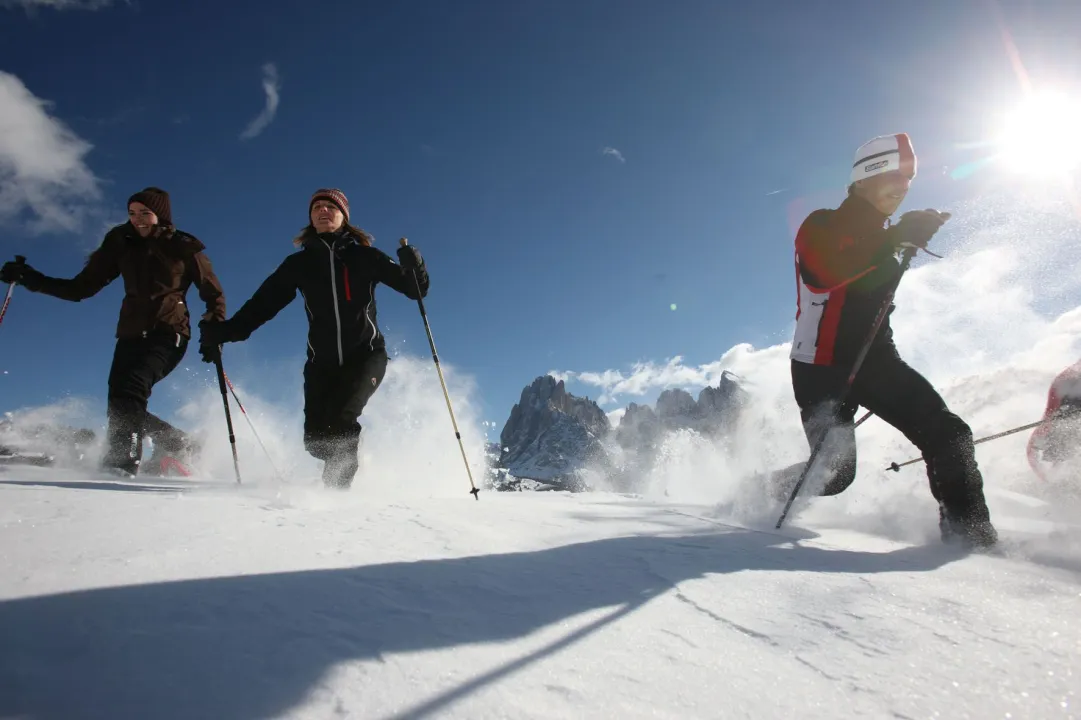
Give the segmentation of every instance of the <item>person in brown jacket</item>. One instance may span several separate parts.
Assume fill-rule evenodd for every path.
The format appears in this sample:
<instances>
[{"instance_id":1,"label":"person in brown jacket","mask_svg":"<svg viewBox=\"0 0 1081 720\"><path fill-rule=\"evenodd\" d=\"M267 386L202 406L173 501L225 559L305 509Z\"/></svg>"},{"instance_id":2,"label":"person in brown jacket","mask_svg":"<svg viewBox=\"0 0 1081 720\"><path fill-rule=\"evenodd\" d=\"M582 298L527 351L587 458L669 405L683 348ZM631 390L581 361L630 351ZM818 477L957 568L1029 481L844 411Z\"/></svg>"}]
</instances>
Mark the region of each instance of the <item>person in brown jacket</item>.
<instances>
[{"instance_id":1,"label":"person in brown jacket","mask_svg":"<svg viewBox=\"0 0 1081 720\"><path fill-rule=\"evenodd\" d=\"M173 226L169 194L160 188L149 187L132 195L128 201L128 222L110 229L77 276L69 279L48 277L25 263L7 262L0 270L0 283L19 283L28 290L75 302L92 297L120 276L126 288L116 328L116 343L108 381L106 451L100 464L106 469L134 477L140 470L145 435L151 437L155 447L154 457L144 472L158 474L162 469L154 465L153 459L197 453L196 443L176 428L146 410L153 386L172 373L184 356L192 334L186 298L189 287L195 285L206 308L203 321L225 320L225 296L201 241ZM204 361L213 362L217 349L200 348Z\"/></svg>"}]
</instances>

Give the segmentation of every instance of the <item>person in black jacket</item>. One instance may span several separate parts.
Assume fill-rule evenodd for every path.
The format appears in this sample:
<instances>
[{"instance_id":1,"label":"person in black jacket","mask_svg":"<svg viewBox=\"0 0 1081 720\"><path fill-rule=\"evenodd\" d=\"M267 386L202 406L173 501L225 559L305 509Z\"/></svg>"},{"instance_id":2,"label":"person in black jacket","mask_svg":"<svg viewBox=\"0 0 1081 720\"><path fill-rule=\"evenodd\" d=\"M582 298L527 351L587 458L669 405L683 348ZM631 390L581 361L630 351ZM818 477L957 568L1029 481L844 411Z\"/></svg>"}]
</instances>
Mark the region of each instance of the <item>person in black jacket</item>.
<instances>
[{"instance_id":1,"label":"person in black jacket","mask_svg":"<svg viewBox=\"0 0 1081 720\"><path fill-rule=\"evenodd\" d=\"M384 379L388 361L385 342L376 320L375 285L380 282L414 300L428 295L429 277L421 254L411 245L397 249L399 264L373 246L370 234L350 224L348 199L340 189L317 189L309 203L310 222L293 241L301 250L287 257L228 321L200 323L202 346L213 348L227 342L243 341L289 304L300 291L308 318L307 359L304 368L304 446L312 456L324 461L323 480L328 487L349 488L358 469L359 416Z\"/></svg>"},{"instance_id":2,"label":"person in black jacket","mask_svg":"<svg viewBox=\"0 0 1081 720\"><path fill-rule=\"evenodd\" d=\"M857 149L848 195L838 208L814 210L802 223L795 240L795 266L798 293L796 323L791 352L791 383L807 439L812 449L825 432L830 434L821 457L829 475L819 495L836 495L847 489L855 480L857 459L853 418L861 404L906 436L923 453L930 489L939 506L940 531L944 542L957 539L982 548L996 544L998 535L990 519L970 426L953 412L928 380L899 356L887 316L873 339L844 406L837 405L851 370L901 269L896 255L902 247L924 248L950 216L932 209L905 212L895 226L883 227L907 194L916 172L916 159L908 135L902 134L878 136ZM774 479L777 495L787 497L803 469L802 463L781 470Z\"/></svg>"}]
</instances>

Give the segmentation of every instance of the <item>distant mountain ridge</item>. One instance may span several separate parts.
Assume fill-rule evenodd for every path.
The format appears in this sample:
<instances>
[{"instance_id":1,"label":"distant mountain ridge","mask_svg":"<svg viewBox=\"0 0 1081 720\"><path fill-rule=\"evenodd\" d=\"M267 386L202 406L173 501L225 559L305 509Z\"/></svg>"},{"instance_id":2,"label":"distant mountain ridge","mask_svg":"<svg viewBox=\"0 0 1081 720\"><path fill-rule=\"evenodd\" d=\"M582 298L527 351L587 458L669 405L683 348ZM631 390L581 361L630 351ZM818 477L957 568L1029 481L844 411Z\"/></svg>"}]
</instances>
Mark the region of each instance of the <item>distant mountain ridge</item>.
<instances>
[{"instance_id":1,"label":"distant mountain ridge","mask_svg":"<svg viewBox=\"0 0 1081 720\"><path fill-rule=\"evenodd\" d=\"M614 429L607 415L594 401L567 392L564 382L548 375L538 377L524 389L501 433L498 460L494 449L489 449L489 457L494 460L494 485L520 489L522 479L575 491L588 486L586 475L591 472L615 476L623 472L612 463L613 450L624 456L633 457L635 464L650 462L667 433L688 430L710 437L719 437L732 429L748 397L732 373L724 372L718 386L703 388L696 399L684 389L666 389L657 399L656 408L631 403Z\"/></svg>"}]
</instances>

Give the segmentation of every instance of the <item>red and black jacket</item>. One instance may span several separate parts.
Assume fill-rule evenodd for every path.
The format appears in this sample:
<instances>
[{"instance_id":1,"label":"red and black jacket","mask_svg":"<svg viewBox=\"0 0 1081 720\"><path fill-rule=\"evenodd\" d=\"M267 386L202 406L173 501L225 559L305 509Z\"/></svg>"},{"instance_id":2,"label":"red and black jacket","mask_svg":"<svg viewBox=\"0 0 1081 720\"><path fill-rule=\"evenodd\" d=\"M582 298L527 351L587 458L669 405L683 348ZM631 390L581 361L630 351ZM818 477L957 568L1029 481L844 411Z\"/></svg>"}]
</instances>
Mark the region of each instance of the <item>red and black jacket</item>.
<instances>
[{"instance_id":1,"label":"red and black jacket","mask_svg":"<svg viewBox=\"0 0 1081 720\"><path fill-rule=\"evenodd\" d=\"M370 352L385 349L385 341L377 322L375 285L382 283L412 299L418 299L411 269L404 268L378 249L361 243L348 230L339 232L313 235L299 251L287 257L227 323L229 337L235 341L245 340L259 327L271 319L294 299L298 290L303 298L309 323L307 356L309 362L341 365L346 357L356 352ZM429 277L422 259L416 272L423 298L429 290Z\"/></svg>"},{"instance_id":2,"label":"red and black jacket","mask_svg":"<svg viewBox=\"0 0 1081 720\"><path fill-rule=\"evenodd\" d=\"M895 241L889 228L884 227L887 217L863 198L850 194L837 209L820 209L810 214L801 225L795 240L795 259L797 290L796 326L790 356L795 361L818 365L851 365L855 360L899 272ZM875 338L874 343L892 342L888 315Z\"/></svg>"}]
</instances>

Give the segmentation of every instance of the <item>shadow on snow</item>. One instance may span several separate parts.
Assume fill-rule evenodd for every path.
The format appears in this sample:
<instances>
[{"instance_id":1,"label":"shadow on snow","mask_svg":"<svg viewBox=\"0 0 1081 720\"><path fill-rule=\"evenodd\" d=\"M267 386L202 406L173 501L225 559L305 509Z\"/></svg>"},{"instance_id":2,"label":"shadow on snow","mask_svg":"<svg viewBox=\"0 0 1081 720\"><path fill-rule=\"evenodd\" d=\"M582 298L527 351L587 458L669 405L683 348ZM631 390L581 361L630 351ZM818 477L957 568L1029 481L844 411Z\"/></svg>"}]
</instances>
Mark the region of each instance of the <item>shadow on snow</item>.
<instances>
[{"instance_id":1,"label":"shadow on snow","mask_svg":"<svg viewBox=\"0 0 1081 720\"><path fill-rule=\"evenodd\" d=\"M610 538L535 551L331 569L202 579L106 588L0 602L0 717L67 718L266 718L298 706L336 663L478 643L512 640L584 612L613 607L610 616L547 647L424 701L406 715L416 717L439 710L474 690L570 644L600 626L619 619L685 581L707 575L752 570L858 573L930 571L960 557L937 547L910 547L882 554L789 545L787 539L759 532L737 531L673 537L639 536Z\"/></svg>"}]
</instances>

